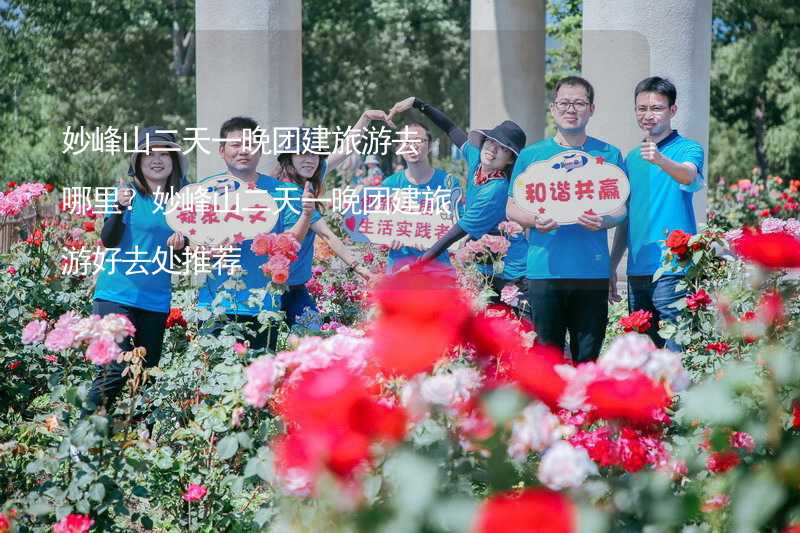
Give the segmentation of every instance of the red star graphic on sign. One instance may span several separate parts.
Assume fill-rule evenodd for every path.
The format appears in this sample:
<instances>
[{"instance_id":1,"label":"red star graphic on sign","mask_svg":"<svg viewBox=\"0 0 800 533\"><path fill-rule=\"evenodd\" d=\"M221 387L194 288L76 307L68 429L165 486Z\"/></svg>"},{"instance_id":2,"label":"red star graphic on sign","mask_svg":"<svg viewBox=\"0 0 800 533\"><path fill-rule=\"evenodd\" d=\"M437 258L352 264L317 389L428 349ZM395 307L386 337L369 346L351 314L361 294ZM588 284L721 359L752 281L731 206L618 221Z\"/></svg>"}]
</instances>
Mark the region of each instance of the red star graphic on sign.
<instances>
[{"instance_id":1,"label":"red star graphic on sign","mask_svg":"<svg viewBox=\"0 0 800 533\"><path fill-rule=\"evenodd\" d=\"M594 209L590 209L586 211L583 213L590 215L595 215L596 213L592 210Z\"/></svg>"},{"instance_id":2,"label":"red star graphic on sign","mask_svg":"<svg viewBox=\"0 0 800 533\"><path fill-rule=\"evenodd\" d=\"M196 233L196 229L193 229L193 228L189 230L189 234L191 235L195 235Z\"/></svg>"},{"instance_id":3,"label":"red star graphic on sign","mask_svg":"<svg viewBox=\"0 0 800 533\"><path fill-rule=\"evenodd\" d=\"M234 242L238 244L242 243L245 239L243 235L239 232L240 233L236 233L233 237Z\"/></svg>"},{"instance_id":4,"label":"red star graphic on sign","mask_svg":"<svg viewBox=\"0 0 800 533\"><path fill-rule=\"evenodd\" d=\"M544 214L546 211L546 209L542 207L541 206L538 210L538 211L540 214Z\"/></svg>"},{"instance_id":5,"label":"red star graphic on sign","mask_svg":"<svg viewBox=\"0 0 800 533\"><path fill-rule=\"evenodd\" d=\"M605 161L605 160L602 156L599 156L595 157L595 160L598 165L603 165Z\"/></svg>"}]
</instances>

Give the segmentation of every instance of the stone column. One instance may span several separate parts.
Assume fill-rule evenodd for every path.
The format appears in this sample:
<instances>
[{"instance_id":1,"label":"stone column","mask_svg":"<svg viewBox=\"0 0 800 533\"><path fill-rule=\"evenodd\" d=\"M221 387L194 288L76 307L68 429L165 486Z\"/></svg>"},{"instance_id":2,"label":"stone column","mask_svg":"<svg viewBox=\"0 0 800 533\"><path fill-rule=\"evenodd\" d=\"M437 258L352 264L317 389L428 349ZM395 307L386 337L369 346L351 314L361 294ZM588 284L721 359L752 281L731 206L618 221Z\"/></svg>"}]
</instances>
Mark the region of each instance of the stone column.
<instances>
[{"instance_id":1,"label":"stone column","mask_svg":"<svg viewBox=\"0 0 800 533\"><path fill-rule=\"evenodd\" d=\"M228 118L238 115L251 116L272 137L272 128L300 126L302 122L302 2L279 0L196 0L196 28L197 32L196 69L197 128L209 128L199 136L218 138L220 125ZM198 177L202 178L224 169L224 165L217 152L218 143L203 142L212 154L205 154L198 150L197 159ZM263 172L270 172L274 157L263 156L259 168Z\"/></svg>"},{"instance_id":2,"label":"stone column","mask_svg":"<svg viewBox=\"0 0 800 533\"><path fill-rule=\"evenodd\" d=\"M583 17L582 71L596 89L596 111L589 125L590 134L608 141L620 148L624 154L641 142L642 134L635 122L633 93L636 83L648 76L656 75L668 78L676 85L678 112L672 124L680 133L701 143L706 151L704 170L708 169L709 105L711 57L711 0L583 0ZM706 220L707 196L705 190L694 195L694 205L698 223ZM712 178L706 174L707 183Z\"/></svg>"},{"instance_id":3,"label":"stone column","mask_svg":"<svg viewBox=\"0 0 800 533\"><path fill-rule=\"evenodd\" d=\"M545 0L471 0L470 95L470 123L472 128L490 128L507 119L513 120L521 126L527 135L529 143L540 139L544 133L545 119L545 83L544 75L545 53Z\"/></svg>"}]
</instances>

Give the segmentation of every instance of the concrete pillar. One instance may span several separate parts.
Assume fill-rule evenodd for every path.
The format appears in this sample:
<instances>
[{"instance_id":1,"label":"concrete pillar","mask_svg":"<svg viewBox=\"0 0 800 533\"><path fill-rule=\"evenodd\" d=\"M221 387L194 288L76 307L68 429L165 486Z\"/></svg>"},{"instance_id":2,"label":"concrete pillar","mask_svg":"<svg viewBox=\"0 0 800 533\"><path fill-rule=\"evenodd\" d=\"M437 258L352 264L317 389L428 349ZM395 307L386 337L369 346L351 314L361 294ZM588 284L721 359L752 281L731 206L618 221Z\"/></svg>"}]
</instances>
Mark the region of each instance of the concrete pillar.
<instances>
[{"instance_id":1,"label":"concrete pillar","mask_svg":"<svg viewBox=\"0 0 800 533\"><path fill-rule=\"evenodd\" d=\"M470 123L472 128L490 128L507 119L516 121L527 134L529 143L538 140L543 136L545 123L545 0L471 0L470 95Z\"/></svg>"},{"instance_id":2,"label":"concrete pillar","mask_svg":"<svg viewBox=\"0 0 800 533\"><path fill-rule=\"evenodd\" d=\"M584 75L596 88L596 111L588 126L589 134L608 141L620 148L624 154L641 142L642 134L635 122L633 93L636 83L648 76L657 75L668 78L676 85L678 112L672 124L680 133L701 143L707 153L704 169L708 168L709 105L711 54L711 0L583 0L582 70ZM694 208L699 224L706 219L707 196L705 190L694 195Z\"/></svg>"},{"instance_id":3,"label":"concrete pillar","mask_svg":"<svg viewBox=\"0 0 800 533\"><path fill-rule=\"evenodd\" d=\"M196 29L197 33L196 68L197 127L209 129L202 136L218 138L220 125L228 118L237 115L252 116L269 134L271 140L273 127L294 127L302 124L302 2L298 0L196 0ZM202 178L223 169L224 165L217 153L217 144L204 143L212 154L197 153L198 176ZM263 155L259 169L263 172L271 171L274 157Z\"/></svg>"}]
</instances>

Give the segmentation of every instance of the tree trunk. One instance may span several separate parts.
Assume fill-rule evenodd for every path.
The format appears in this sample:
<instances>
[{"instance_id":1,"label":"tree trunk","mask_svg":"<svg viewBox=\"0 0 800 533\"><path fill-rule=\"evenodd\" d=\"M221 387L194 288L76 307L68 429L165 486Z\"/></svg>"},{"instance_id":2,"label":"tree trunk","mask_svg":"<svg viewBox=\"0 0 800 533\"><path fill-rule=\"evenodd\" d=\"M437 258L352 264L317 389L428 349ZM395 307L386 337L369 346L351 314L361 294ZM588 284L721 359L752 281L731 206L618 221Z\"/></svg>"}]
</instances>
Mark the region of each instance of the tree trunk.
<instances>
[{"instance_id":1,"label":"tree trunk","mask_svg":"<svg viewBox=\"0 0 800 533\"><path fill-rule=\"evenodd\" d=\"M765 178L768 175L769 167L764 145L765 125L765 103L762 95L756 96L756 104L753 117L754 119L754 132L755 148L757 163L761 173L761 176Z\"/></svg>"}]
</instances>

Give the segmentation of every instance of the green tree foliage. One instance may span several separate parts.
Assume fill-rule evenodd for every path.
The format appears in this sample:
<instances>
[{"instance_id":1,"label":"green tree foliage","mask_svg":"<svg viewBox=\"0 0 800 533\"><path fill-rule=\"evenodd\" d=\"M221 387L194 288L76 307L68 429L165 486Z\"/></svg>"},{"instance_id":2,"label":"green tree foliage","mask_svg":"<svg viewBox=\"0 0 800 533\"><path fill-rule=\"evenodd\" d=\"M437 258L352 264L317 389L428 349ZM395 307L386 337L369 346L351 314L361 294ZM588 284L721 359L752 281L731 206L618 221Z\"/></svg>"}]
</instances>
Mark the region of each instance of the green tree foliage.
<instances>
[{"instance_id":1,"label":"green tree foliage","mask_svg":"<svg viewBox=\"0 0 800 533\"><path fill-rule=\"evenodd\" d=\"M134 125L155 124L180 130L195 123L194 72L194 0L168 0L156 2L145 0L11 0L0 4L0 61L4 74L4 82L0 88L0 124L7 133L0 146L0 175L23 179L50 179L64 185L105 183L109 181L111 172L124 168L122 154L117 159L101 153L63 154L64 128L118 128L120 132L131 131Z\"/></svg>"},{"instance_id":2,"label":"green tree foliage","mask_svg":"<svg viewBox=\"0 0 800 533\"><path fill-rule=\"evenodd\" d=\"M303 0L303 99L307 123L346 128L367 108L387 109L401 99L413 95L435 104L462 126L468 125L469 53L470 0Z\"/></svg>"},{"instance_id":3,"label":"green tree foliage","mask_svg":"<svg viewBox=\"0 0 800 533\"><path fill-rule=\"evenodd\" d=\"M739 0L715 0L713 6L715 20L712 59L711 100L711 177L723 176L732 179L748 176L755 165L764 177L769 173L795 178L800 172L800 48L800 5L794 0L743 1Z\"/></svg>"}]
</instances>

